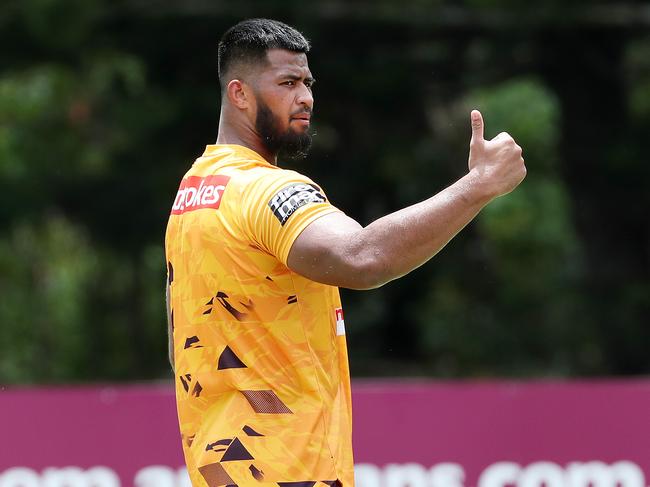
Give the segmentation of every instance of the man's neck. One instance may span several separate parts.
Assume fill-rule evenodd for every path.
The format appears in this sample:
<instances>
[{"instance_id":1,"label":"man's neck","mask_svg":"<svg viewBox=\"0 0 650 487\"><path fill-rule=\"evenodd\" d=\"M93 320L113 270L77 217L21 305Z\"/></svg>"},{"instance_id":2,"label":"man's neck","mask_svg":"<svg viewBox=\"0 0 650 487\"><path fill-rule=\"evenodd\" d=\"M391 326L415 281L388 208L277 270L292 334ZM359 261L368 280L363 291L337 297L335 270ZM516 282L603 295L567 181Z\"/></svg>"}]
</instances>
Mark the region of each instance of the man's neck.
<instances>
[{"instance_id":1,"label":"man's neck","mask_svg":"<svg viewBox=\"0 0 650 487\"><path fill-rule=\"evenodd\" d=\"M219 125L219 129L216 144L234 144L243 146L249 148L257 153L268 162L277 166L277 154L269 152L262 142L258 134L249 128L243 127L238 127L225 121L222 116Z\"/></svg>"}]
</instances>

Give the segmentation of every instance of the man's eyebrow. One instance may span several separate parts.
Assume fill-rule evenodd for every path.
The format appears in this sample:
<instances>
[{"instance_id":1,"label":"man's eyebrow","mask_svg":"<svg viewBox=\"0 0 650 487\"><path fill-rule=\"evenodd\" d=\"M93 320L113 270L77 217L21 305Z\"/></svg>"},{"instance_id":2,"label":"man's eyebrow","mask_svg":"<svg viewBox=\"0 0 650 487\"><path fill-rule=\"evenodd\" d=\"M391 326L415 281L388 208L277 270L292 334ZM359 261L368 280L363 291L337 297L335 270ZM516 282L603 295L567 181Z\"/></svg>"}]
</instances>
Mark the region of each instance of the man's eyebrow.
<instances>
[{"instance_id":1,"label":"man's eyebrow","mask_svg":"<svg viewBox=\"0 0 650 487\"><path fill-rule=\"evenodd\" d=\"M303 78L304 77L291 73L281 73L278 77L282 79L298 80L303 79ZM313 85L316 81L316 79L311 76L308 76L304 78L305 82L309 82Z\"/></svg>"}]
</instances>

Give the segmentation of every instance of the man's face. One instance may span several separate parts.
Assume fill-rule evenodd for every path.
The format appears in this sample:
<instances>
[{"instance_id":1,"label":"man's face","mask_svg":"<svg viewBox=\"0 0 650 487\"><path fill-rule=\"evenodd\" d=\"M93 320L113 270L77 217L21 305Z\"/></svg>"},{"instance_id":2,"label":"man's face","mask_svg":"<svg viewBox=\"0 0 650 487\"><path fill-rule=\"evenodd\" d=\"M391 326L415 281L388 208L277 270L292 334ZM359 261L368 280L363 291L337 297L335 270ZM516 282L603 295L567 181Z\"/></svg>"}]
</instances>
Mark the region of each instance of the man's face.
<instances>
[{"instance_id":1,"label":"man's face","mask_svg":"<svg viewBox=\"0 0 650 487\"><path fill-rule=\"evenodd\" d=\"M254 90L257 108L255 123L255 129L268 150L275 154L282 152L286 157L301 158L306 156L311 145L310 121L313 108L312 86L314 81L308 66L306 54L278 49L272 49L267 52L268 64L261 69Z\"/></svg>"}]
</instances>

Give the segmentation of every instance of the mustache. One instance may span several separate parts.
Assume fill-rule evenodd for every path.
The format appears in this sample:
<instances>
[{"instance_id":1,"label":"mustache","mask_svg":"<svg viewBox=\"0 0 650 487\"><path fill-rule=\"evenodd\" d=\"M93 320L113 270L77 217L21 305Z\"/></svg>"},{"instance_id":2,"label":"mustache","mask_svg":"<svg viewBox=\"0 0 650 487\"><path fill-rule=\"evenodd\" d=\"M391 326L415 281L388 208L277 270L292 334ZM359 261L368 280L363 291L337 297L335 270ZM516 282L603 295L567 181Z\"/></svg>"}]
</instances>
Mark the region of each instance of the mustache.
<instances>
[{"instance_id":1,"label":"mustache","mask_svg":"<svg viewBox=\"0 0 650 487\"><path fill-rule=\"evenodd\" d=\"M290 114L291 117L298 115L303 114L313 115L313 109L309 108L310 107L306 107L304 108L299 110L295 112Z\"/></svg>"}]
</instances>

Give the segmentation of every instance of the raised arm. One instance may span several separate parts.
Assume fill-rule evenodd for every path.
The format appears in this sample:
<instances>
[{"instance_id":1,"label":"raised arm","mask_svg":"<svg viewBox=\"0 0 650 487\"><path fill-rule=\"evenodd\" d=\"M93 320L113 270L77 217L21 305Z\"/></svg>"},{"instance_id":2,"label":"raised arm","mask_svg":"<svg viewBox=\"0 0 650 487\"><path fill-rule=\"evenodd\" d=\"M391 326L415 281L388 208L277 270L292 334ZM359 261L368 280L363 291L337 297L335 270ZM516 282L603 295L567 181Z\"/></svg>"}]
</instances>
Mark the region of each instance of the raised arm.
<instances>
[{"instance_id":1,"label":"raised arm","mask_svg":"<svg viewBox=\"0 0 650 487\"><path fill-rule=\"evenodd\" d=\"M288 265L294 271L317 282L354 289L368 289L378 287L415 269L430 259L476 216L481 209L496 197L509 193L524 179L526 172L521 149L508 133L502 133L487 142L483 136L483 120L479 111L475 110L471 112L472 134L470 145L468 173L449 187L428 199L380 218L364 228L352 219L339 213L326 215L310 224L294 242L288 257Z\"/></svg>"}]
</instances>

